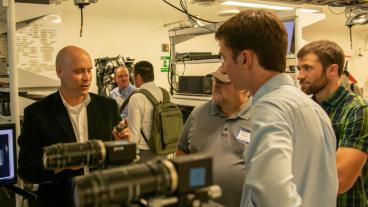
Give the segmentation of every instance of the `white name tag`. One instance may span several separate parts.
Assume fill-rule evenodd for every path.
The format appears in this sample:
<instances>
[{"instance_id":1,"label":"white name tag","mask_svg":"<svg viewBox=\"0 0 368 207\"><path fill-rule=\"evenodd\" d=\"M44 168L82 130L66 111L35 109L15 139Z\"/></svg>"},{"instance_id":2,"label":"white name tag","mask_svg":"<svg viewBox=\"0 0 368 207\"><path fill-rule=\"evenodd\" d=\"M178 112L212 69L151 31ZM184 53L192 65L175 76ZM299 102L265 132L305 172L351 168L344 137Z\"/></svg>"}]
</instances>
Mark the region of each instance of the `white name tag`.
<instances>
[{"instance_id":1,"label":"white name tag","mask_svg":"<svg viewBox=\"0 0 368 207\"><path fill-rule=\"evenodd\" d=\"M251 133L250 135L250 130L242 128L241 127L236 138L238 140L243 143L249 144L250 143L250 139Z\"/></svg>"}]
</instances>

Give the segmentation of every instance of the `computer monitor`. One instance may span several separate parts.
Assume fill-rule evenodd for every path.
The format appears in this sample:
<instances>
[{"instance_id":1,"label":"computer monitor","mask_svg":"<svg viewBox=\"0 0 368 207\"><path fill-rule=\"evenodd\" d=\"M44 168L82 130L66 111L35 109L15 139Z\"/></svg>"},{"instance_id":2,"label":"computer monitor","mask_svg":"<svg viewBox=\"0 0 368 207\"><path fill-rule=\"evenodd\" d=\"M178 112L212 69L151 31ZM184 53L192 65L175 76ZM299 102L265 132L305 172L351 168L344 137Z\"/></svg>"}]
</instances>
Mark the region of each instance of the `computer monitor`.
<instances>
[{"instance_id":1,"label":"computer monitor","mask_svg":"<svg viewBox=\"0 0 368 207\"><path fill-rule=\"evenodd\" d=\"M288 55L296 53L295 52L295 28L295 23L294 19L290 20L283 21L285 27L288 35L288 42L287 53Z\"/></svg>"},{"instance_id":2,"label":"computer monitor","mask_svg":"<svg viewBox=\"0 0 368 207\"><path fill-rule=\"evenodd\" d=\"M16 155L16 150L15 129L15 125L13 124L0 124L0 186L9 185L16 183L17 178Z\"/></svg>"}]
</instances>

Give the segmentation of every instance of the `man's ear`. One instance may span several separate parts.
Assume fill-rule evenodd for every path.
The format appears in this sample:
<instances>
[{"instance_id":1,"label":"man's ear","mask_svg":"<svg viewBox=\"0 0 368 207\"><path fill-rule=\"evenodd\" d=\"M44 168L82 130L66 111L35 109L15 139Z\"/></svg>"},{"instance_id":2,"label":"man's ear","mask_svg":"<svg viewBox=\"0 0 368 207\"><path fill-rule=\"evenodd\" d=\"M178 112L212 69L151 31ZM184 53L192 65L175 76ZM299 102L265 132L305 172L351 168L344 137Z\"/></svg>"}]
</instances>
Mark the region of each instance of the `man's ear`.
<instances>
[{"instance_id":1,"label":"man's ear","mask_svg":"<svg viewBox=\"0 0 368 207\"><path fill-rule=\"evenodd\" d=\"M60 79L62 75L62 71L60 66L57 66L56 68L56 72L59 79Z\"/></svg>"},{"instance_id":2,"label":"man's ear","mask_svg":"<svg viewBox=\"0 0 368 207\"><path fill-rule=\"evenodd\" d=\"M252 57L253 59L253 53L249 50L245 50L241 51L238 57L238 63L246 66L249 67L251 66L253 62Z\"/></svg>"},{"instance_id":3,"label":"man's ear","mask_svg":"<svg viewBox=\"0 0 368 207\"><path fill-rule=\"evenodd\" d=\"M327 74L329 77L338 76L338 65L336 64L332 64L328 66L327 69Z\"/></svg>"}]
</instances>

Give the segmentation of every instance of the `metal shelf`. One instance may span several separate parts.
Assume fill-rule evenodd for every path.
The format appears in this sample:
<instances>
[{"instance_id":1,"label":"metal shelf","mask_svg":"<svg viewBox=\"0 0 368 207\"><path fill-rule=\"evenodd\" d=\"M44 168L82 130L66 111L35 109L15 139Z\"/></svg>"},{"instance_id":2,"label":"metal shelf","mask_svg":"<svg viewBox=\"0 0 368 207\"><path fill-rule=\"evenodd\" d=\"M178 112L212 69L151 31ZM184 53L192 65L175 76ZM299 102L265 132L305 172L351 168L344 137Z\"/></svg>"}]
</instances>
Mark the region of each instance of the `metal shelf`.
<instances>
[{"instance_id":1,"label":"metal shelf","mask_svg":"<svg viewBox=\"0 0 368 207\"><path fill-rule=\"evenodd\" d=\"M186 28L178 30L170 31L169 33L169 37L171 41L171 44L177 44L191 39L197 36L202 35L211 34L217 31L217 29L224 23L222 22L218 23L216 23L205 25L206 26L196 27Z\"/></svg>"},{"instance_id":2,"label":"metal shelf","mask_svg":"<svg viewBox=\"0 0 368 207\"><path fill-rule=\"evenodd\" d=\"M171 63L178 64L196 64L211 63L219 63L222 61L219 59L204 59L202 60L190 60L178 61L174 61Z\"/></svg>"},{"instance_id":3,"label":"metal shelf","mask_svg":"<svg viewBox=\"0 0 368 207\"><path fill-rule=\"evenodd\" d=\"M172 96L172 102L178 105L195 107L204 103L211 100L211 96L209 94L208 96L198 95L192 94L194 95L182 95L176 94Z\"/></svg>"}]
</instances>

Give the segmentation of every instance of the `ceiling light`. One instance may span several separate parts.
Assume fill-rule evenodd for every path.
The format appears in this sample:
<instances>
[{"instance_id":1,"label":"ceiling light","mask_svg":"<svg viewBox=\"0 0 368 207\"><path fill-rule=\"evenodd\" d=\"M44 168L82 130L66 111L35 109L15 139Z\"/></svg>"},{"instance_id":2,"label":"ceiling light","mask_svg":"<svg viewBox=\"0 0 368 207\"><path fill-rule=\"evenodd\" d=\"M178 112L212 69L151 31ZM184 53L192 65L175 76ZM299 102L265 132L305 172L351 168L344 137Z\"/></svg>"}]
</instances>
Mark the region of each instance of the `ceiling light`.
<instances>
[{"instance_id":1,"label":"ceiling light","mask_svg":"<svg viewBox=\"0 0 368 207\"><path fill-rule=\"evenodd\" d=\"M313 9L301 9L301 12L304 13L317 13L320 11Z\"/></svg>"},{"instance_id":2,"label":"ceiling light","mask_svg":"<svg viewBox=\"0 0 368 207\"><path fill-rule=\"evenodd\" d=\"M50 14L43 17L43 19L44 19L51 22L55 24L59 24L62 23L62 19L59 15L55 14Z\"/></svg>"},{"instance_id":3,"label":"ceiling light","mask_svg":"<svg viewBox=\"0 0 368 207\"><path fill-rule=\"evenodd\" d=\"M222 3L223 5L236 6L246 7L253 8L261 8L265 9L280 10L293 10L293 8L284 6L269 5L265 4L254 3L244 2L231 1L227 1Z\"/></svg>"},{"instance_id":4,"label":"ceiling light","mask_svg":"<svg viewBox=\"0 0 368 207\"><path fill-rule=\"evenodd\" d=\"M195 4L202 6L210 6L215 4L216 2L216 0L191 0L190 3Z\"/></svg>"}]
</instances>

